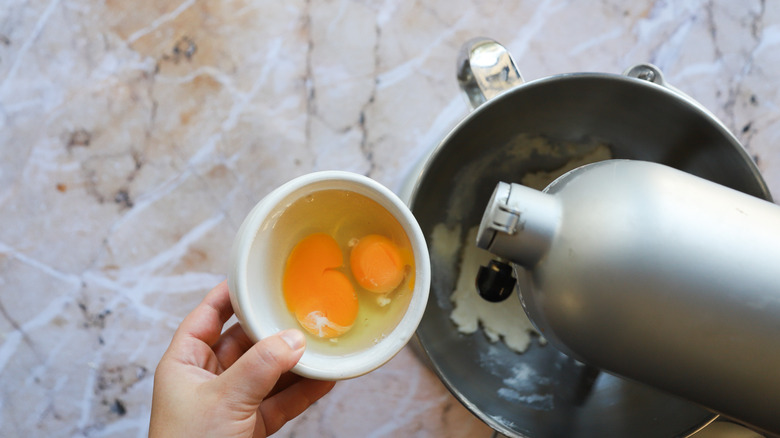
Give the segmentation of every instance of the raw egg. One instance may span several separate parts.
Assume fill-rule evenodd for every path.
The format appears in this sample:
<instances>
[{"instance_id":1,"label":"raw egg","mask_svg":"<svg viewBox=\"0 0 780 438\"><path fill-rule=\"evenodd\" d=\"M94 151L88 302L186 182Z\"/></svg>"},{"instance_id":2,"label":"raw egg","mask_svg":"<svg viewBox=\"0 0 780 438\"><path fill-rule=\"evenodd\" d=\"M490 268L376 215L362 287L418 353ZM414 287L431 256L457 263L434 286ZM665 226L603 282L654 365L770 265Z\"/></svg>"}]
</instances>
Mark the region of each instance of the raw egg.
<instances>
[{"instance_id":1,"label":"raw egg","mask_svg":"<svg viewBox=\"0 0 780 438\"><path fill-rule=\"evenodd\" d=\"M389 238L376 234L371 234L360 239L351 251L350 260L351 271L358 284L365 289L371 292L383 294L393 291L401 284L405 275L405 265L399 249Z\"/></svg>"},{"instance_id":2,"label":"raw egg","mask_svg":"<svg viewBox=\"0 0 780 438\"><path fill-rule=\"evenodd\" d=\"M327 189L312 192L293 201L274 223L273 250L283 256L273 262L278 267L281 297L295 322L303 328L307 336L307 350L333 353L340 352L349 353L378 343L401 321L411 300L415 282L415 262L411 244L402 226L388 210L377 202L361 194L347 190Z\"/></svg>"},{"instance_id":3,"label":"raw egg","mask_svg":"<svg viewBox=\"0 0 780 438\"><path fill-rule=\"evenodd\" d=\"M283 291L288 308L307 332L322 338L333 338L346 333L353 325L358 313L358 299L352 284L348 277L337 269L344 266L343 254L335 239L325 233L316 233L305 238L294 247L286 263L283 280Z\"/></svg>"}]
</instances>

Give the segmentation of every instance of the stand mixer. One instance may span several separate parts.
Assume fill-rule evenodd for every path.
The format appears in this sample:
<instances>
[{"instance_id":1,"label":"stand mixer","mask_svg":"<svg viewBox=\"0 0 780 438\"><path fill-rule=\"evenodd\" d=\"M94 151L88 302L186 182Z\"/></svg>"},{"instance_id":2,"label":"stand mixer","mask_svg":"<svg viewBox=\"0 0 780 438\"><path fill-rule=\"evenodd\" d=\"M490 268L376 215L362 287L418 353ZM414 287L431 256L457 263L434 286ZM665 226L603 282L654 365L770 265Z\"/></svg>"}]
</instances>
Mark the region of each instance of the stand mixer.
<instances>
[{"instance_id":1,"label":"stand mixer","mask_svg":"<svg viewBox=\"0 0 780 438\"><path fill-rule=\"evenodd\" d=\"M506 299L514 289L513 269L517 272L522 303L529 318L551 344L572 358L614 374L655 387L772 434L780 434L780 288L780 206L657 163L629 160L608 160L580 167L558 178L542 192L516 184L498 183L484 214L476 244L507 261L497 260L481 270L477 282L481 296L494 302Z\"/></svg>"},{"instance_id":2,"label":"stand mixer","mask_svg":"<svg viewBox=\"0 0 780 438\"><path fill-rule=\"evenodd\" d=\"M534 335L530 347L521 355L499 342L492 342L481 333L461 334L450 317L455 307L451 298L463 271L462 248L483 252L468 235L480 224L486 204L500 181L519 183L530 175L555 174L603 145L611 159L658 163L767 202L773 200L756 164L737 139L710 111L668 83L659 69L646 63L630 67L621 74L577 72L524 81L509 53L495 41L479 37L464 44L457 61L457 77L462 93L474 109L441 139L413 172L404 195L431 248L432 277L430 297L416 336L420 354L452 394L476 416L502 435L522 438L645 438L694 436L718 417L713 411L664 390L616 376L623 368L600 373L601 362L587 367L555 347L569 344L569 354L584 348L567 337L555 341L549 329L543 334L551 340L546 345ZM698 348L665 321L680 313L669 307L650 325L667 336L660 339L679 340L679 350L664 363L672 376L687 378L714 373L711 363L697 369L677 370L677 364ZM624 297L603 308L613 336L627 336L631 316L649 316L638 303ZM642 339L635 337L624 341L630 351L608 350L606 342L591 337L592 348L604 347L603 356L617 355L639 357ZM516 271L524 300L533 277L524 270L494 263L491 276ZM631 203L611 203L612 209L634 207L655 214L648 201L635 197ZM767 234L756 231L753 239L741 242L744 246L769 245ZM643 264L621 265L622 270L601 262L600 268L628 275ZM712 230L709 217L699 223L689 222L679 230ZM586 229L578 232L595 240L607 238L612 230L597 233ZM717 237L745 236L750 230L723 229ZM768 251L763 259L754 251L752 259L773 262ZM437 231L445 230L449 240L437 241ZM717 384L736 391L734 382L722 381ZM766 366L755 374L770 375L774 371ZM575 327L572 332L582 340L586 332ZM545 247L524 244L525 248L540 251ZM738 418L739 413L716 408ZM546 321L538 320L536 326L543 329ZM595 272L582 278L594 280ZM476 274L468 274L471 285ZM729 278L722 270L715 274ZM708 255L706 244L700 252ZM616 187L628 184L617 180ZM560 275L561 280L576 277Z\"/></svg>"}]
</instances>

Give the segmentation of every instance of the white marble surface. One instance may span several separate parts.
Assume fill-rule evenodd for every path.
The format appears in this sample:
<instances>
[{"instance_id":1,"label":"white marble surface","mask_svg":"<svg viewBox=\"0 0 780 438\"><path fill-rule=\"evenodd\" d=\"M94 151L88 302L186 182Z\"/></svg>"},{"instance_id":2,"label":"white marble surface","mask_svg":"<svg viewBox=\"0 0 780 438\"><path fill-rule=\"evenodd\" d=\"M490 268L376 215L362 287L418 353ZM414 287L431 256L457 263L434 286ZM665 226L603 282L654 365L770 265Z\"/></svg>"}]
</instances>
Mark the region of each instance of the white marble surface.
<instances>
[{"instance_id":1,"label":"white marble surface","mask_svg":"<svg viewBox=\"0 0 780 438\"><path fill-rule=\"evenodd\" d=\"M270 190L292 177L316 170L339 169L364 173L397 191L412 165L468 110L455 82L454 63L460 44L474 36L489 36L509 47L527 80L573 71L619 72L635 63L652 62L664 70L667 80L700 101L720 118L755 157L773 193L780 193L780 13L777 2L761 0L731 1L487 1L433 0L424 2L378 1L142 0L3 0L0 5L0 436L145 436L147 428L154 368L178 323L226 273L226 257L235 231L250 207ZM408 348L382 369L358 379L340 383L331 394L279 432L279 436L390 437L489 437L490 430L467 412Z\"/></svg>"}]
</instances>

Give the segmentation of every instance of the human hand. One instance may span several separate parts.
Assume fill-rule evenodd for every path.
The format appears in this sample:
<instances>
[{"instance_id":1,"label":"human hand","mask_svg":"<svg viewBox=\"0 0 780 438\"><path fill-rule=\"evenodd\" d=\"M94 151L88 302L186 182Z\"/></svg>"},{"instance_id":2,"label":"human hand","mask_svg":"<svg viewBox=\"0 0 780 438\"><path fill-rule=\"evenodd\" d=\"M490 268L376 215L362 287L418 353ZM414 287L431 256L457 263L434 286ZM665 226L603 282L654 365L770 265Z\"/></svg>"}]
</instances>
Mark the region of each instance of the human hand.
<instances>
[{"instance_id":1,"label":"human hand","mask_svg":"<svg viewBox=\"0 0 780 438\"><path fill-rule=\"evenodd\" d=\"M155 373L149 437L265 437L275 432L331 390L335 383L304 378L288 372L302 356L305 348L305 338L299 330L287 330L256 343L252 342L237 323L221 334L222 327L233 313L230 302L227 284L223 282L212 290L204 299L183 321L174 334L170 345L160 361Z\"/></svg>"}]
</instances>

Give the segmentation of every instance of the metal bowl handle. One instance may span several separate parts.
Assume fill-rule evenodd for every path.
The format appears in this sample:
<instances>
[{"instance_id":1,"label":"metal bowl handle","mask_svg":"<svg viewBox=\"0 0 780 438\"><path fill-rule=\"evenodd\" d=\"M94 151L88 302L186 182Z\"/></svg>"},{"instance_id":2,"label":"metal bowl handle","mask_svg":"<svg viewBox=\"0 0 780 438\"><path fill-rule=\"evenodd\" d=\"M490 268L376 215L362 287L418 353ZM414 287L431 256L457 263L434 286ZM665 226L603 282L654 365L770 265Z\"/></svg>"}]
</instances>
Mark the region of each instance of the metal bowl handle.
<instances>
[{"instance_id":1,"label":"metal bowl handle","mask_svg":"<svg viewBox=\"0 0 780 438\"><path fill-rule=\"evenodd\" d=\"M635 65L623 71L623 75L630 77L644 80L663 86L667 86L664 76L660 69L654 65L647 63Z\"/></svg>"},{"instance_id":2,"label":"metal bowl handle","mask_svg":"<svg viewBox=\"0 0 780 438\"><path fill-rule=\"evenodd\" d=\"M503 92L523 83L523 79L510 53L500 44L489 38L480 37L468 41L462 46L457 61L457 78L462 91L473 109L475 109L488 100Z\"/></svg>"}]
</instances>

